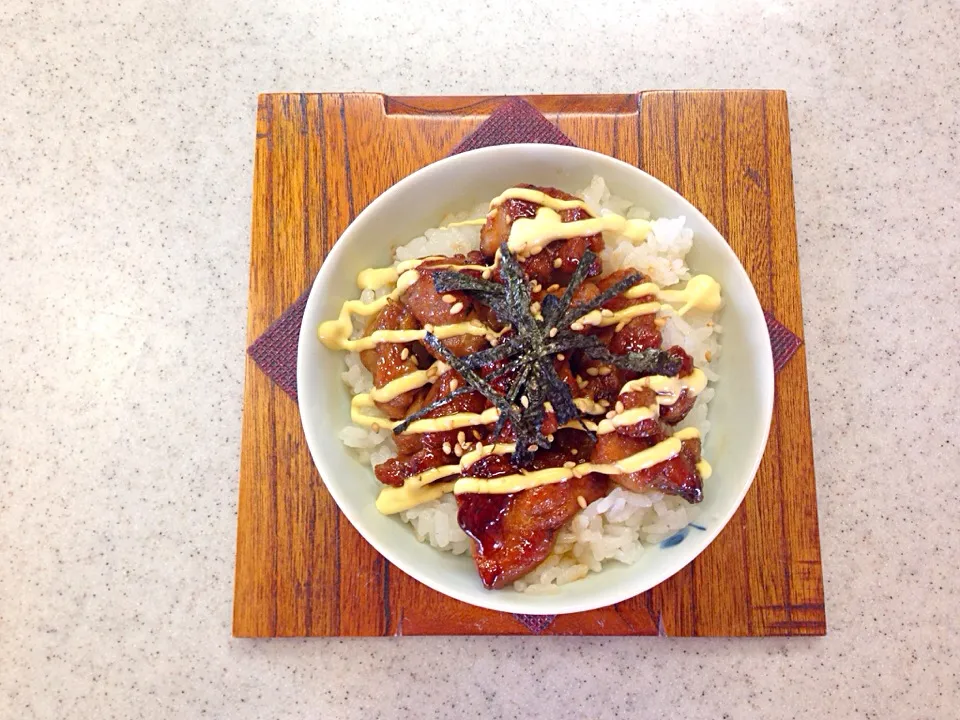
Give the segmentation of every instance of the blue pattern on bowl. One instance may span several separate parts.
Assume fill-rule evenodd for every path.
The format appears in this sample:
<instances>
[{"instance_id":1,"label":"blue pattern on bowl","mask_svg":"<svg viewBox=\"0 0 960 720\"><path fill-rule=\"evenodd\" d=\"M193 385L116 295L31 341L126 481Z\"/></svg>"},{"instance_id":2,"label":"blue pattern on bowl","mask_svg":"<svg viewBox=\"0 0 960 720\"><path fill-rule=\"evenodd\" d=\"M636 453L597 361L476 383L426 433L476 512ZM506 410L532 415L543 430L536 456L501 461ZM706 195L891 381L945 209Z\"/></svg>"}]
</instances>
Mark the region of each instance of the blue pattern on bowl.
<instances>
[{"instance_id":1,"label":"blue pattern on bowl","mask_svg":"<svg viewBox=\"0 0 960 720\"><path fill-rule=\"evenodd\" d=\"M660 542L660 547L664 549L670 548L680 544L685 539L689 533L691 528L695 528L702 531L706 531L706 528L700 525L693 523L687 523L689 524L672 535L666 538Z\"/></svg>"}]
</instances>

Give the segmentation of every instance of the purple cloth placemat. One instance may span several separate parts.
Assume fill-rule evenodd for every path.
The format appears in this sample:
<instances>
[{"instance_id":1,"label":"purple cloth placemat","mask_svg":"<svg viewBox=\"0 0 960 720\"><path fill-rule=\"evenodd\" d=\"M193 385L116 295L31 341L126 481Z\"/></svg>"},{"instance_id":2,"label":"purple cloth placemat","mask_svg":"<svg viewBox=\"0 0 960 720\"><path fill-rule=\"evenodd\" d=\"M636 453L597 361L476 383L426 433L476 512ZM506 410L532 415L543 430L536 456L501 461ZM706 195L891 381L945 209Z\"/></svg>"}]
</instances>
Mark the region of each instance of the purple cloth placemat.
<instances>
[{"instance_id":1,"label":"purple cloth placemat","mask_svg":"<svg viewBox=\"0 0 960 720\"><path fill-rule=\"evenodd\" d=\"M537 110L520 98L512 98L504 102L470 135L458 144L451 154L456 154L484 147L516 143L536 143L574 146L573 142ZM290 396L297 401L296 371L298 340L309 288L248 348L248 352L260 368ZM771 313L765 311L764 315L770 335L775 371L779 371L802 344L801 339L773 317ZM555 615L524 615L516 614L512 616L535 634L539 634L553 622Z\"/></svg>"}]
</instances>

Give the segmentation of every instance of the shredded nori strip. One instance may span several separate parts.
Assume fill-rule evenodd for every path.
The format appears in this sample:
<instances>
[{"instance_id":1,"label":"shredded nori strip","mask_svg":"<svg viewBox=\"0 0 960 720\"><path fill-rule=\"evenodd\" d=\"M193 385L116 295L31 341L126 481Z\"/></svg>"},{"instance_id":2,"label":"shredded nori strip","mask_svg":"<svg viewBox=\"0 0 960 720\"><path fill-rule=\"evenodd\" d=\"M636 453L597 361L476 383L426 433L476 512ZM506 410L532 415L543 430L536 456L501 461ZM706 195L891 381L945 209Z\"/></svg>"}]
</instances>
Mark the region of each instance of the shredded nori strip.
<instances>
[{"instance_id":1,"label":"shredded nori strip","mask_svg":"<svg viewBox=\"0 0 960 720\"><path fill-rule=\"evenodd\" d=\"M638 373L642 376L661 375L672 376L678 373L682 364L681 360L658 348L645 349L639 352L632 352L622 355L612 354L602 343L596 346L585 349L585 354L590 358L615 365L621 368L631 370Z\"/></svg>"},{"instance_id":2,"label":"shredded nori strip","mask_svg":"<svg viewBox=\"0 0 960 720\"><path fill-rule=\"evenodd\" d=\"M520 419L504 396L500 394L490 385L488 381L482 378L462 360L454 355L433 333L427 332L423 341L425 345L436 353L446 363L459 373L466 383L482 395L503 414L507 414L511 420Z\"/></svg>"},{"instance_id":3,"label":"shredded nori strip","mask_svg":"<svg viewBox=\"0 0 960 720\"><path fill-rule=\"evenodd\" d=\"M463 358L455 357L434 334L428 332L423 343L462 376L466 385L416 412L394 428L395 434L404 431L412 421L423 417L452 398L473 390L480 393L500 412L491 437L499 437L508 421L516 438L516 449L512 457L513 463L521 467L532 458L534 448L547 448L551 443L542 431L547 401L551 404L559 426L576 419L587 430L569 387L558 374L554 365L555 355L580 350L591 358L644 375L675 375L679 370L681 362L659 348L619 356L610 352L597 337L573 331L569 325L645 279L637 272L619 281L590 301L573 304L573 298L595 264L596 254L589 250L585 251L562 296L545 295L540 304L540 319L533 314L530 287L520 264L504 242L500 248L500 282L481 279L465 272L438 270L432 273L435 289L442 293L458 291L491 308L499 321L513 330L494 346ZM498 392L488 381L509 371L517 371L505 393ZM475 369L504 360L510 361L483 378Z\"/></svg>"},{"instance_id":4,"label":"shredded nori strip","mask_svg":"<svg viewBox=\"0 0 960 720\"><path fill-rule=\"evenodd\" d=\"M639 274L632 274L616 283L589 301L572 305L567 311L560 324L571 323L590 312L599 308L605 303L643 281L643 276Z\"/></svg>"},{"instance_id":5,"label":"shredded nori strip","mask_svg":"<svg viewBox=\"0 0 960 720\"><path fill-rule=\"evenodd\" d=\"M466 291L472 293L480 292L496 296L504 296L504 288L500 283L475 277L467 273L450 270L438 270L433 273L433 282L437 292L444 293L455 291Z\"/></svg>"},{"instance_id":6,"label":"shredded nori strip","mask_svg":"<svg viewBox=\"0 0 960 720\"><path fill-rule=\"evenodd\" d=\"M455 398L471 392L476 392L476 388L468 384L462 386L441 397L406 417L392 429L394 434L400 434L406 430L413 421L423 418L435 409L444 405ZM486 379L489 380L503 374L509 370L509 366L503 366L495 370L488 375Z\"/></svg>"}]
</instances>

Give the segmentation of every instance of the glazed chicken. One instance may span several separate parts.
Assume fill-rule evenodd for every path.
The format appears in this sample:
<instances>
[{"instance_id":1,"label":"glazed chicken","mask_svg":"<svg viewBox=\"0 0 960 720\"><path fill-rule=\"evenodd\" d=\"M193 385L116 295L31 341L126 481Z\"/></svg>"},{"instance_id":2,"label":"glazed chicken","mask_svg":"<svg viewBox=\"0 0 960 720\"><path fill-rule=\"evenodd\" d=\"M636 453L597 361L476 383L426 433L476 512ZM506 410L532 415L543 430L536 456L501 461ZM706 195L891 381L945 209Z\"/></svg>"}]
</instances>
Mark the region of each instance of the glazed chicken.
<instances>
[{"instance_id":1,"label":"glazed chicken","mask_svg":"<svg viewBox=\"0 0 960 720\"><path fill-rule=\"evenodd\" d=\"M411 350L414 343L391 343L383 342L376 345L374 349L361 352L361 362L372 373L375 387L381 388L391 381L418 370L417 352ZM420 326L414 316L405 305L391 301L368 323L365 334L369 335L378 330L401 330L418 329ZM388 418L396 420L405 417L410 406L417 395L417 391L408 391L387 402L376 402L377 406Z\"/></svg>"},{"instance_id":2,"label":"glazed chicken","mask_svg":"<svg viewBox=\"0 0 960 720\"><path fill-rule=\"evenodd\" d=\"M605 495L608 490L608 480L603 476L591 474L584 477L504 495L463 494L458 496L458 522L473 542L473 556L483 584L489 588L501 588L532 570L548 556L555 542L556 532L584 506ZM587 434L571 430L557 431L555 442L550 450L538 453L529 471L561 466L565 462L589 457L592 442ZM472 476L490 478L518 472L505 456L488 456L469 469Z\"/></svg>"},{"instance_id":3,"label":"glazed chicken","mask_svg":"<svg viewBox=\"0 0 960 720\"><path fill-rule=\"evenodd\" d=\"M656 312L657 288L643 297L628 297L625 292L649 279L626 267L603 277L599 253L604 244L600 233L553 241L527 254L501 250L516 221L535 218L542 207L525 199L505 199L488 216L481 230L481 252L423 260L413 283L394 296L368 324L366 334L387 330L424 330L420 341L401 343L383 341L360 355L378 389L410 373L425 371L415 388L375 403L388 419L402 421L393 429L398 454L375 467L378 480L404 494L440 474L449 489L457 478L472 478L456 496L458 524L471 540L472 555L484 587L502 588L533 570L552 553L558 531L579 511L618 485L633 492L655 490L697 503L703 498L699 437L684 433L678 443L661 449L663 459L643 470L618 474L610 465L657 446L670 438L670 426L682 421L694 406L697 392L683 385L675 397L664 398L647 386L624 388L628 382L647 375L667 375L683 379L695 372L692 358L679 346L663 349L662 323ZM511 480L548 468L564 468L560 476L517 492L473 491L484 480L509 476ZM579 207L558 210L561 223L580 222L593 216ZM577 199L561 190L524 185L559 200ZM450 335L450 326L480 330ZM450 285L450 273L466 278ZM454 427L438 421L453 415ZM432 336L434 329L444 327L448 332ZM594 321L577 323L592 312ZM419 477L435 467L439 472Z\"/></svg>"},{"instance_id":4,"label":"glazed chicken","mask_svg":"<svg viewBox=\"0 0 960 720\"><path fill-rule=\"evenodd\" d=\"M529 278L543 283L556 282L565 284L571 274L575 271L587 248L598 254L605 247L602 235L598 234L556 241L524 261L523 266ZM518 199L507 199L491 213L481 231L481 251L486 258L493 258L500 245L508 239L512 224L518 219L535 217L541 206L529 201ZM584 220L593 217L586 209L572 208L559 211L560 218L564 223ZM551 197L563 200L578 200L576 197L556 188L520 184L518 187L537 190ZM594 275L599 274L601 267L598 259L589 274Z\"/></svg>"}]
</instances>

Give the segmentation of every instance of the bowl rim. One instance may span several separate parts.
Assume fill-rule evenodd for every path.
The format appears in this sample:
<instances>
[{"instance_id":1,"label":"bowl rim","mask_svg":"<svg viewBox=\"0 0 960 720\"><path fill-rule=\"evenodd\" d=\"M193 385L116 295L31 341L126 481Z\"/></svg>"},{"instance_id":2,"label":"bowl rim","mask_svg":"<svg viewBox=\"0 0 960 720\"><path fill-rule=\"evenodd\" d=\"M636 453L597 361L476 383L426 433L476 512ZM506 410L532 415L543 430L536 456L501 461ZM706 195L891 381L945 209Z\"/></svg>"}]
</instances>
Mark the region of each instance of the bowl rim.
<instances>
[{"instance_id":1,"label":"bowl rim","mask_svg":"<svg viewBox=\"0 0 960 720\"><path fill-rule=\"evenodd\" d=\"M482 148L447 157L426 165L400 180L371 201L353 220L331 247L312 283L304 311L304 319L310 315L309 309L321 302L322 288L330 282L339 258L356 238L362 237L366 221L377 214L381 206L388 204L391 196L471 157L507 155L523 150L536 149L604 163L614 163L658 186L659 190L682 204L688 217L697 217L724 241L720 252L728 254L736 271L743 274L748 290L745 300L750 314L765 326L763 310L752 281L723 234L683 195L642 169L611 156L574 146L527 143L513 143ZM648 591L674 575L691 563L716 539L739 508L755 479L769 438L774 404L774 368L768 333L762 333L767 352L761 348L757 381L766 400L762 405L762 439L747 478L734 501L725 513L716 515L716 519L701 537L700 548L681 564L648 574L648 581L632 583L628 581L613 589L601 594L601 599L593 600L594 595L562 602L562 593L538 596L544 603L543 614L556 615L587 611L612 605ZM363 538L387 561L419 582L444 595L477 607L511 613L531 613L531 607L512 602L515 593L485 591L482 596L486 602L434 582L420 573L414 565L398 558L385 543L379 541L374 533L365 532L363 520L350 510L337 482L329 483L323 478L337 475L337 468L327 462L314 441L304 414L302 400L297 400L302 429L311 458L324 484L340 511ZM318 343L315 329L302 322L298 338L297 367L297 385L300 390L306 369L306 352L309 343Z\"/></svg>"}]
</instances>

